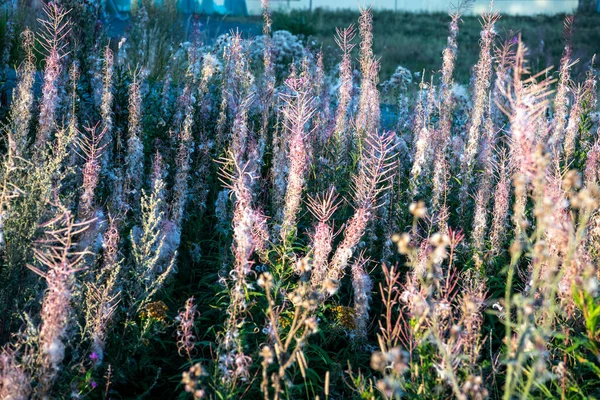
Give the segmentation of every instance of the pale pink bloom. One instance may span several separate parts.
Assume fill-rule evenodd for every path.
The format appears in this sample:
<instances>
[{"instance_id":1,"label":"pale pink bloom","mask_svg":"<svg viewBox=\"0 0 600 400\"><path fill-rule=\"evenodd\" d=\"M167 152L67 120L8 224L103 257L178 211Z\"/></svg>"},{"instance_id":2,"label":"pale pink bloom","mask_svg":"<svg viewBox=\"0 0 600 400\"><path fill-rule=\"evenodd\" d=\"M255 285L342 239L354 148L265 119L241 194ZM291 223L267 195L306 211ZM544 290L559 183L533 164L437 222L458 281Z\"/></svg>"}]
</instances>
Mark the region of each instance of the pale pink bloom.
<instances>
[{"instance_id":1,"label":"pale pink bloom","mask_svg":"<svg viewBox=\"0 0 600 400\"><path fill-rule=\"evenodd\" d=\"M333 188L322 196L309 197L308 201L309 210L317 222L311 235L312 260L311 277L311 286L318 287L325 281L327 274L327 267L329 255L332 250L332 243L334 236L333 228L328 222L337 209L339 204L336 200L336 196Z\"/></svg>"},{"instance_id":2,"label":"pale pink bloom","mask_svg":"<svg viewBox=\"0 0 600 400\"><path fill-rule=\"evenodd\" d=\"M573 92L574 101L570 111L569 118L565 131L563 146L564 159L568 163L574 155L576 142L579 133L580 125L580 121L583 111L583 105L582 103L587 95L583 87L579 86Z\"/></svg>"},{"instance_id":3,"label":"pale pink bloom","mask_svg":"<svg viewBox=\"0 0 600 400\"><path fill-rule=\"evenodd\" d=\"M85 219L89 218L93 215L94 201L94 193L98 183L101 166L101 158L107 144L100 145L107 131L105 127L98 133L98 125L91 127L85 127L85 132L78 143L84 163L82 170L83 180L83 190L80 197L79 208L79 214L80 218Z\"/></svg>"},{"instance_id":4,"label":"pale pink bloom","mask_svg":"<svg viewBox=\"0 0 600 400\"><path fill-rule=\"evenodd\" d=\"M86 230L90 222L75 223L73 218L68 210L62 209L56 218L42 225L47 230L45 236L37 242L37 247L33 249L36 260L47 269L46 273L33 266L27 265L33 271L45 279L48 287L42 303L41 316L41 324L39 328L39 344L41 355L41 364L38 373L39 384L36 389L39 395L43 397L49 393L56 378L65 355L65 347L71 312L71 301L75 287L75 274L83 269L81 263L87 253L75 251L77 247L75 236Z\"/></svg>"},{"instance_id":5,"label":"pale pink bloom","mask_svg":"<svg viewBox=\"0 0 600 400\"><path fill-rule=\"evenodd\" d=\"M286 194L284 200L283 218L279 236L285 244L295 233L297 215L300 209L302 193L305 183L305 175L307 167L307 147L305 142L307 138L306 126L315 111L312 105L313 100L306 89L306 82L303 78L287 79L286 84L292 92L290 95L281 95L286 104L284 111L289 147L289 169Z\"/></svg>"},{"instance_id":6,"label":"pale pink bloom","mask_svg":"<svg viewBox=\"0 0 600 400\"><path fill-rule=\"evenodd\" d=\"M574 20L573 15L568 15L565 19L565 29L566 45L560 63L559 78L557 90L554 99L554 121L553 132L549 144L556 149L561 149L564 138L564 131L567 123L568 107L569 100L568 95L571 82L570 72L572 65L571 57L572 51L570 40L571 40L573 22Z\"/></svg>"},{"instance_id":7,"label":"pale pink bloom","mask_svg":"<svg viewBox=\"0 0 600 400\"><path fill-rule=\"evenodd\" d=\"M480 49L479 61L475 67L475 72L473 94L473 107L471 111L469 126L468 125L467 141L462 160L462 177L463 181L461 191L461 196L463 205L468 197L468 189L472 182L471 181L473 174L473 164L476 159L476 155L480 148L480 139L486 106L488 100L492 74L492 49L496 35L495 30L495 22L499 18L498 14L484 13L482 20L483 28L481 32Z\"/></svg>"},{"instance_id":8,"label":"pale pink bloom","mask_svg":"<svg viewBox=\"0 0 600 400\"><path fill-rule=\"evenodd\" d=\"M193 296L186 300L184 309L180 311L177 320L178 325L177 332L177 344L179 355L182 356L186 355L190 358L193 354L195 349L196 337L194 334L194 328L195 320L199 313L197 307L194 303L194 298Z\"/></svg>"},{"instance_id":9,"label":"pale pink bloom","mask_svg":"<svg viewBox=\"0 0 600 400\"><path fill-rule=\"evenodd\" d=\"M453 116L453 110L454 106L452 93L453 85L453 77L457 48L457 36L459 28L459 23L461 15L459 10L450 15L452 18L449 27L450 33L447 40L447 45L443 52L442 79L440 85L440 98L439 125L436 131L435 139L432 144L435 156L432 195L432 204L434 215L440 214L437 218L436 224L442 230L446 230L445 223L447 214L444 212L446 197L448 191L449 169L446 158L447 154L447 148L451 141L451 131Z\"/></svg>"},{"instance_id":10,"label":"pale pink bloom","mask_svg":"<svg viewBox=\"0 0 600 400\"><path fill-rule=\"evenodd\" d=\"M373 20L371 8L360 9L359 30L361 38L360 49L360 62L361 82L359 104L355 122L355 125L359 135L358 140L362 140L362 136L367 135L379 128L380 121L379 94L377 88L379 66L373 55L373 39L372 28Z\"/></svg>"},{"instance_id":11,"label":"pale pink bloom","mask_svg":"<svg viewBox=\"0 0 600 400\"><path fill-rule=\"evenodd\" d=\"M0 350L0 398L14 400L26 400L30 399L31 391L31 378L28 376L23 367L16 358L15 352L6 347L1 349Z\"/></svg>"},{"instance_id":12,"label":"pale pink bloom","mask_svg":"<svg viewBox=\"0 0 600 400\"><path fill-rule=\"evenodd\" d=\"M39 123L36 138L36 148L38 152L43 151L47 143L56 127L56 115L60 100L60 93L59 82L61 81L62 61L67 43L65 39L70 34L70 26L67 17L68 12L56 3L52 2L44 5L44 11L46 18L38 20L43 28L39 42L43 47L47 53L45 61L44 76L44 81L42 87L42 99L40 105Z\"/></svg>"},{"instance_id":13,"label":"pale pink bloom","mask_svg":"<svg viewBox=\"0 0 600 400\"><path fill-rule=\"evenodd\" d=\"M334 136L340 145L342 150L342 155L349 147L349 139L347 130L349 105L352 98L353 85L351 52L355 45L352 42L356 34L354 24L348 27L343 29L336 28L336 37L335 39L337 44L343 52L342 59L339 65L339 77L338 102L335 117L335 121Z\"/></svg>"},{"instance_id":14,"label":"pale pink bloom","mask_svg":"<svg viewBox=\"0 0 600 400\"><path fill-rule=\"evenodd\" d=\"M358 172L353 179L355 212L346 225L343 239L336 250L329 264L327 277L338 281L343 275L349 260L364 234L368 224L377 208L380 194L387 189L392 176L391 170L395 164L391 160L391 154L393 149L394 133L390 132L381 134L372 131L365 139Z\"/></svg>"},{"instance_id":15,"label":"pale pink bloom","mask_svg":"<svg viewBox=\"0 0 600 400\"><path fill-rule=\"evenodd\" d=\"M499 169L499 179L494 190L493 198L494 202L492 214L492 223L489 235L490 246L493 254L497 255L503 247L506 235L508 215L510 204L511 188L510 171L506 154L500 158Z\"/></svg>"}]
</instances>

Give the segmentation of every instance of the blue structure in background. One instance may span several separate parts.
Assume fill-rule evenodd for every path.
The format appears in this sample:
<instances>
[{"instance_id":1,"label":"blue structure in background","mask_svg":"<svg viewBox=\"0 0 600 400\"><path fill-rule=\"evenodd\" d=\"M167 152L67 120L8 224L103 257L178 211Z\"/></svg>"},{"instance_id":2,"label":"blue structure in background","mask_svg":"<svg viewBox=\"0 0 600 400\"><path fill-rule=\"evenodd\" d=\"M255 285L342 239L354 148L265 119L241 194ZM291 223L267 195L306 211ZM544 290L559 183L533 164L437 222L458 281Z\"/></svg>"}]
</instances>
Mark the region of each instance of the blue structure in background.
<instances>
[{"instance_id":1,"label":"blue structure in background","mask_svg":"<svg viewBox=\"0 0 600 400\"><path fill-rule=\"evenodd\" d=\"M245 0L224 0L220 1L210 0L178 0L178 6L183 13L189 14L193 13L231 15L247 15L248 13L247 5ZM139 0L106 0L108 10L116 14L130 13L131 8L131 4ZM156 4L160 5L165 1L163 0L155 0Z\"/></svg>"}]
</instances>

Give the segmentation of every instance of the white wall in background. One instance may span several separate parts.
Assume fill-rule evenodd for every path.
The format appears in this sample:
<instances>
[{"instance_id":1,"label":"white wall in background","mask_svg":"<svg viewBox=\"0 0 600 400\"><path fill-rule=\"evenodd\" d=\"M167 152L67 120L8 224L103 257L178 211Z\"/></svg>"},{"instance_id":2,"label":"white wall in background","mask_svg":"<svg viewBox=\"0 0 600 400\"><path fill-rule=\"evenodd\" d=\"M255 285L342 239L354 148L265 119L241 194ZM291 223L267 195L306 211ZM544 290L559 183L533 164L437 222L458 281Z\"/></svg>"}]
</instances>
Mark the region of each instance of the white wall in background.
<instances>
[{"instance_id":1,"label":"white wall in background","mask_svg":"<svg viewBox=\"0 0 600 400\"><path fill-rule=\"evenodd\" d=\"M458 0L358 0L312 0L313 9L317 8L340 9L358 9L359 5L365 6L372 5L374 9L393 10L397 7L398 11L409 11L446 12L450 9L452 4L456 4ZM567 13L574 11L577 6L578 0L496 0L494 8L503 14L520 15ZM310 4L311 0L271 0L271 9L283 11L290 9L308 9ZM475 0L471 13L479 14L489 6L489 0ZM248 11L252 14L260 14L260 0L247 0Z\"/></svg>"}]
</instances>

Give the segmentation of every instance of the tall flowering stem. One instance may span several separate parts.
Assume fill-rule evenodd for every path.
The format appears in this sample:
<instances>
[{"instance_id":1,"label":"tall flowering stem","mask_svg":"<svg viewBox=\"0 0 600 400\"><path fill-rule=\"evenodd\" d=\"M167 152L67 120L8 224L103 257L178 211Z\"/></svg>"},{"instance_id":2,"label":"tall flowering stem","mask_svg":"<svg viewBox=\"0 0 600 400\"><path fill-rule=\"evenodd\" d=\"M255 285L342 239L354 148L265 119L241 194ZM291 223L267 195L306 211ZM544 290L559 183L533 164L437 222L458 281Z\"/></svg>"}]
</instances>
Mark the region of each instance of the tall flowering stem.
<instances>
[{"instance_id":1,"label":"tall flowering stem","mask_svg":"<svg viewBox=\"0 0 600 400\"><path fill-rule=\"evenodd\" d=\"M173 189L173 197L171 219L177 229L180 230L183 219L189 187L189 175L191 164L191 154L193 150L193 140L192 129L194 121L194 103L190 85L186 83L180 104L183 108L184 118L181 126L179 130L179 145L176 156L176 168L175 181Z\"/></svg>"},{"instance_id":2,"label":"tall flowering stem","mask_svg":"<svg viewBox=\"0 0 600 400\"><path fill-rule=\"evenodd\" d=\"M410 172L410 178L409 182L410 188L410 192L413 197L417 195L421 189L421 177L423 174L428 175L430 169L426 163L431 156L431 151L430 146L433 139L435 140L433 127L431 123L431 115L435 106L435 93L436 89L433 83L433 76L429 85L426 84L423 77L421 83L416 108L415 106L413 125L413 146L414 150L413 157L413 163Z\"/></svg>"},{"instance_id":3,"label":"tall flowering stem","mask_svg":"<svg viewBox=\"0 0 600 400\"><path fill-rule=\"evenodd\" d=\"M76 138L79 132L78 128L79 124L78 115L80 99L78 92L78 85L80 78L80 68L79 64L76 60L72 64L69 70L69 108L67 116L68 120L67 134L65 138L70 146ZM77 154L72 154L67 163L67 167L74 167L77 161Z\"/></svg>"},{"instance_id":4,"label":"tall flowering stem","mask_svg":"<svg viewBox=\"0 0 600 400\"><path fill-rule=\"evenodd\" d=\"M264 79L261 96L262 108L262 122L260 134L260 147L265 147L267 139L267 133L275 89L275 75L273 57L273 43L271 35L272 25L271 13L270 9L269 0L261 0L261 4L263 17L263 26L264 48L263 53Z\"/></svg>"},{"instance_id":5,"label":"tall flowering stem","mask_svg":"<svg viewBox=\"0 0 600 400\"><path fill-rule=\"evenodd\" d=\"M306 87L306 82L301 78L286 80L286 85L292 93L281 96L286 104L284 112L289 145L289 168L287 188L284 200L283 218L280 233L281 240L285 243L295 234L297 215L300 209L302 193L305 183L305 175L307 168L307 149L306 142L307 138L306 127L314 112L313 100Z\"/></svg>"},{"instance_id":6,"label":"tall flowering stem","mask_svg":"<svg viewBox=\"0 0 600 400\"><path fill-rule=\"evenodd\" d=\"M86 133L78 142L82 157L85 161L82 171L83 177L83 191L80 197L79 206L79 217L83 219L89 218L93 215L94 201L94 193L97 186L101 167L101 157L107 145L108 144L100 145L106 133L105 128L98 132L98 123L95 127L85 127Z\"/></svg>"},{"instance_id":7,"label":"tall flowering stem","mask_svg":"<svg viewBox=\"0 0 600 400\"><path fill-rule=\"evenodd\" d=\"M101 269L97 272L94 281L86 284L87 290L86 303L87 307L86 324L86 331L89 332L92 353L96 355L95 365L99 365L103 361L105 346L111 323L121 299L120 282L122 262L119 258L119 248L120 236L118 228L118 220L114 217L109 215L108 226L103 235L103 260Z\"/></svg>"},{"instance_id":8,"label":"tall flowering stem","mask_svg":"<svg viewBox=\"0 0 600 400\"><path fill-rule=\"evenodd\" d=\"M484 241L486 230L488 226L488 206L491 197L493 185L494 161L495 139L495 130L491 114L489 112L484 125L486 136L484 143L484 148L482 149L481 160L484 169L480 177L481 181L475 197L475 208L473 220L473 228L471 233L473 248L476 252L475 259L477 265L481 267L481 261L480 254L484 247Z\"/></svg>"},{"instance_id":9,"label":"tall flowering stem","mask_svg":"<svg viewBox=\"0 0 600 400\"><path fill-rule=\"evenodd\" d=\"M334 235L334 229L328 222L336 211L339 205L334 189L332 187L328 192L321 196L309 197L307 201L309 210L315 219L318 221L311 236L312 265L311 274L311 283L312 287L317 287L323 283L327 276L328 257L332 250Z\"/></svg>"},{"instance_id":10,"label":"tall flowering stem","mask_svg":"<svg viewBox=\"0 0 600 400\"><path fill-rule=\"evenodd\" d=\"M373 287L373 283L369 275L365 269L365 265L370 261L363 256L361 253L351 266L352 276L352 282L354 293L354 298L355 338L356 344L366 340L367 336L368 313L370 308L369 304L371 300L371 294Z\"/></svg>"},{"instance_id":11,"label":"tall flowering stem","mask_svg":"<svg viewBox=\"0 0 600 400\"><path fill-rule=\"evenodd\" d=\"M491 112L493 121L495 126L502 126L506 121L506 115L500 110L508 108L508 103L502 92L502 87L512 80L512 66L514 65L516 42L514 37L504 41L502 44L497 47L494 53L496 78L492 90L492 102L498 106L492 108Z\"/></svg>"},{"instance_id":12,"label":"tall flowering stem","mask_svg":"<svg viewBox=\"0 0 600 400\"><path fill-rule=\"evenodd\" d=\"M15 157L23 157L26 152L28 144L28 135L30 127L32 114L32 108L34 99L33 86L35 80L36 62L33 50L35 43L34 34L28 28L21 34L22 46L25 52L25 58L17 71L18 81L17 86L13 92L13 97L10 112L10 129L8 132L8 148Z\"/></svg>"},{"instance_id":13,"label":"tall flowering stem","mask_svg":"<svg viewBox=\"0 0 600 400\"><path fill-rule=\"evenodd\" d=\"M377 89L379 65L373 54L373 38L372 27L373 21L372 11L369 7L360 11L359 24L359 30L361 39L360 46L360 62L361 82L359 103L355 123L357 134L356 140L359 144L365 135L378 129L380 122L379 93Z\"/></svg>"},{"instance_id":14,"label":"tall flowering stem","mask_svg":"<svg viewBox=\"0 0 600 400\"><path fill-rule=\"evenodd\" d=\"M314 128L313 140L317 146L315 153L322 153L326 144L329 140L332 132L331 129L333 125L331 121L332 117L330 87L326 74L323 51L319 51L317 55L312 88L316 100L317 118L313 124Z\"/></svg>"},{"instance_id":15,"label":"tall flowering stem","mask_svg":"<svg viewBox=\"0 0 600 400\"><path fill-rule=\"evenodd\" d=\"M403 311L396 306L400 304L403 293L401 290L401 281L402 275L398 270L397 265L388 266L382 263L382 268L384 279L379 285L379 290L383 307L378 323L379 328L378 339L383 351L395 348L400 344L410 348L409 337L409 331L407 331L407 322L404 318Z\"/></svg>"},{"instance_id":16,"label":"tall flowering stem","mask_svg":"<svg viewBox=\"0 0 600 400\"><path fill-rule=\"evenodd\" d=\"M357 34L354 25L348 27L343 29L336 28L336 43L342 51L342 59L339 65L339 77L338 102L335 117L334 137L340 148L340 156L345 155L349 147L349 140L347 128L348 126L348 119L349 105L352 99L353 82L352 71L352 60L351 55L352 51L355 46L352 42Z\"/></svg>"},{"instance_id":17,"label":"tall flowering stem","mask_svg":"<svg viewBox=\"0 0 600 400\"><path fill-rule=\"evenodd\" d=\"M497 13L484 13L482 20L483 28L481 32L479 61L475 67L475 72L473 94L474 97L470 123L467 133L468 137L462 161L462 182L461 195L462 199L461 203L464 207L467 199L468 189L471 185L473 170L473 164L480 146L480 138L482 129L484 122L484 116L488 100L492 74L492 48L494 44L495 32L495 24L499 16Z\"/></svg>"},{"instance_id":18,"label":"tall flowering stem","mask_svg":"<svg viewBox=\"0 0 600 400\"><path fill-rule=\"evenodd\" d=\"M186 355L191 360L194 350L196 340L196 336L194 334L194 326L195 320L198 315L197 307L194 303L194 298L193 296L186 300L184 308L179 313L177 320L178 324L177 335L177 347L180 356Z\"/></svg>"},{"instance_id":19,"label":"tall flowering stem","mask_svg":"<svg viewBox=\"0 0 600 400\"><path fill-rule=\"evenodd\" d=\"M37 374L39 381L36 391L39 398L49 395L65 355L65 341L67 337L71 311L71 301L75 288L75 274L83 269L82 261L87 251L73 251L76 247L75 237L87 229L91 221L76 223L67 209L61 207L58 217L45 223L41 227L46 229L45 235L37 241L34 250L35 258L39 264L47 268L46 273L35 266L27 265L30 269L45 279L48 286L42 305L41 315L42 321L39 330L39 345L40 349Z\"/></svg>"},{"instance_id":20,"label":"tall flowering stem","mask_svg":"<svg viewBox=\"0 0 600 400\"><path fill-rule=\"evenodd\" d=\"M462 313L460 322L463 329L460 340L463 352L466 355L469 369L474 373L478 370L478 364L481 348L483 347L481 331L483 324L483 316L484 304L487 294L487 290L485 282L485 276L478 271L469 270L463 273L463 292L459 298L459 303Z\"/></svg>"},{"instance_id":21,"label":"tall flowering stem","mask_svg":"<svg viewBox=\"0 0 600 400\"><path fill-rule=\"evenodd\" d=\"M524 228L528 225L525 214L525 210L528 186L537 174L538 170L536 151L535 134L538 123L548 105L549 87L553 81L547 79L537 82L537 78L543 73L524 79L523 76L529 74L525 58L526 48L519 39L514 62L512 80L501 83L500 90L507 101L509 109L505 109L503 105L499 105L510 120L510 153L512 168L515 172L513 179L515 190L514 218L517 237L524 233Z\"/></svg>"},{"instance_id":22,"label":"tall flowering stem","mask_svg":"<svg viewBox=\"0 0 600 400\"><path fill-rule=\"evenodd\" d=\"M258 160L255 143L251 140L247 123L247 108L251 98L245 98L240 104L234 123L234 128L231 148L221 170L222 181L233 197L233 216L232 220L233 240L232 246L233 264L227 282L229 288L230 298L224 332L220 342L222 353L220 357L220 367L229 383L234 384L238 379L247 380L249 372L248 368L251 360L245 353L243 346L243 338L240 334L240 329L245 323L247 306L246 299L248 288L247 278L252 272L252 262L251 258L255 251L263 245L259 232L264 230L259 228L264 225L264 220L261 214L252 208L254 182L258 177Z\"/></svg>"},{"instance_id":23,"label":"tall flowering stem","mask_svg":"<svg viewBox=\"0 0 600 400\"><path fill-rule=\"evenodd\" d=\"M241 104L250 94L250 89L254 82L254 78L249 68L249 63L246 54L246 50L240 33L238 31L229 38L223 56L225 63L222 78L221 97L222 95L219 116L217 122L217 145L221 148L226 144L229 138L227 131L232 120L238 112Z\"/></svg>"},{"instance_id":24,"label":"tall flowering stem","mask_svg":"<svg viewBox=\"0 0 600 400\"><path fill-rule=\"evenodd\" d=\"M105 46L102 72L102 89L100 111L103 128L105 131L105 142L108 143L112 142L113 120L113 112L112 110L114 97L113 90L114 59L114 55L109 46ZM111 160L111 152L108 150L103 158L103 168L107 168L109 163Z\"/></svg>"},{"instance_id":25,"label":"tall flowering stem","mask_svg":"<svg viewBox=\"0 0 600 400\"><path fill-rule=\"evenodd\" d=\"M440 99L439 124L437 131L436 140L434 144L435 154L432 200L433 211L437 217L437 225L443 233L447 230L447 223L448 213L446 207L446 198L448 190L449 168L446 158L447 147L451 139L451 130L453 119L453 101L452 97L453 75L457 50L457 36L459 28L459 23L461 15L461 10L460 8L451 14L450 31L447 41L447 45L443 52L443 56L442 77L440 85Z\"/></svg>"},{"instance_id":26,"label":"tall flowering stem","mask_svg":"<svg viewBox=\"0 0 600 400\"><path fill-rule=\"evenodd\" d=\"M43 7L46 18L38 20L43 29L39 37L38 41L47 53L45 61L44 76L44 80L42 90L42 98L40 106L39 124L36 139L36 147L38 151L43 151L45 146L56 126L56 115L59 104L60 90L57 83L61 80L62 64L62 59L65 55L65 51L67 44L66 39L70 32L70 25L66 15L69 13L56 3L52 2L47 4Z\"/></svg>"},{"instance_id":27,"label":"tall flowering stem","mask_svg":"<svg viewBox=\"0 0 600 400\"><path fill-rule=\"evenodd\" d=\"M563 154L565 162L568 165L574 154L582 115L584 111L583 107L584 107L583 103L587 94L582 86L578 86L573 91L574 101L569 114L569 119L565 131L563 147Z\"/></svg>"},{"instance_id":28,"label":"tall flowering stem","mask_svg":"<svg viewBox=\"0 0 600 400\"><path fill-rule=\"evenodd\" d=\"M600 150L600 142L595 142L589 150L587 156L585 168L584 173L584 181L586 186L598 183L598 172L600 164L599 162Z\"/></svg>"},{"instance_id":29,"label":"tall flowering stem","mask_svg":"<svg viewBox=\"0 0 600 400\"><path fill-rule=\"evenodd\" d=\"M245 321L246 301L246 295L248 288L247 277L252 271L252 262L250 258L255 251L255 242L253 232L256 214L252 207L252 194L251 190L252 182L256 177L256 172L253 168L254 164L250 163L243 165L238 164L234 155L230 154L229 160L224 161L232 168L231 172L222 169L223 178L234 197L234 207L232 224L233 230L233 267L229 274L231 279L230 294L230 302L227 311L224 336L221 343L223 348L221 366L227 378L234 381L239 378L248 379L248 364L249 358L245 355L239 330Z\"/></svg>"},{"instance_id":30,"label":"tall flowering stem","mask_svg":"<svg viewBox=\"0 0 600 400\"><path fill-rule=\"evenodd\" d=\"M139 311L150 301L154 295L162 286L169 275L173 271L176 255L167 245L165 239L165 190L164 175L161 155L157 153L154 162L154 169L150 194L142 193L141 204L141 224L132 230L132 252L134 264L134 268L132 280L133 286L129 293L131 300L130 309Z\"/></svg>"},{"instance_id":31,"label":"tall flowering stem","mask_svg":"<svg viewBox=\"0 0 600 400\"><path fill-rule=\"evenodd\" d=\"M133 75L133 80L129 87L129 118L127 146L127 154L125 158L126 170L126 183L128 188L129 194L133 200L131 204L135 205L138 204L141 195L142 179L144 164L144 151L142 139L141 116L142 118L141 76L136 70Z\"/></svg>"},{"instance_id":32,"label":"tall flowering stem","mask_svg":"<svg viewBox=\"0 0 600 400\"><path fill-rule=\"evenodd\" d=\"M574 19L574 15L569 15L565 18L564 25L564 34L566 43L560 63L559 77L557 90L554 99L554 116L553 131L550 140L550 144L560 155L562 148L562 143L564 139L564 131L567 124L568 108L569 99L568 98L569 88L571 84L570 70L573 64L571 60L572 52L571 39Z\"/></svg>"},{"instance_id":33,"label":"tall flowering stem","mask_svg":"<svg viewBox=\"0 0 600 400\"><path fill-rule=\"evenodd\" d=\"M381 134L373 132L365 138L359 169L353 180L353 197L355 210L344 230L344 238L338 246L329 264L327 273L328 279L339 280L344 274L344 270L356 247L359 243L378 205L378 200L381 194L389 188L390 181L393 177L392 170L395 164L392 159L395 135L392 131Z\"/></svg>"}]
</instances>

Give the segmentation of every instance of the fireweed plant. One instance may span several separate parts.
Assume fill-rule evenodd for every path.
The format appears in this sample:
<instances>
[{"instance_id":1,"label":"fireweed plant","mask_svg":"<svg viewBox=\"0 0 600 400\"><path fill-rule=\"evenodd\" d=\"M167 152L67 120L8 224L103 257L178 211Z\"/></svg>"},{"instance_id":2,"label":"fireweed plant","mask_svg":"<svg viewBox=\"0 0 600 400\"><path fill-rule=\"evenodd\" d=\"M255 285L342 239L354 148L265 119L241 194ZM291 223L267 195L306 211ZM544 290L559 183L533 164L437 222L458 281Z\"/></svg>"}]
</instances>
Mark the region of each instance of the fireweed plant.
<instances>
[{"instance_id":1,"label":"fireweed plant","mask_svg":"<svg viewBox=\"0 0 600 400\"><path fill-rule=\"evenodd\" d=\"M210 41L198 18L178 19L175 0L166 0L160 9L151 1L136 1L125 37L107 40L103 1L58 1L45 3L35 24L22 2L9 2L2 42L2 77L16 71L15 85L1 89L10 99L2 113L0 216L0 399L178 399L600 399L600 212L600 128L594 60L576 60L577 44L571 40L578 18L565 17L565 49L559 66L535 74L529 69L527 47L518 33L501 34L495 27L501 17L490 10L481 16L480 52L468 88L455 82L455 63L460 54L461 17L471 2L460 3L449 15L448 41L433 72L413 73L402 66L380 84L379 59L373 51L373 18L370 9L362 9L357 24L336 29L337 53L317 48L286 31L274 31L268 0L262 0L263 34L252 39L233 31ZM576 61L590 66L585 76L571 76ZM391 98L397 109L384 112L380 101Z\"/></svg>"}]
</instances>

